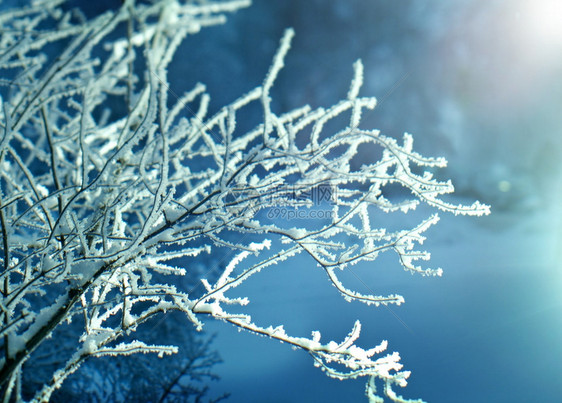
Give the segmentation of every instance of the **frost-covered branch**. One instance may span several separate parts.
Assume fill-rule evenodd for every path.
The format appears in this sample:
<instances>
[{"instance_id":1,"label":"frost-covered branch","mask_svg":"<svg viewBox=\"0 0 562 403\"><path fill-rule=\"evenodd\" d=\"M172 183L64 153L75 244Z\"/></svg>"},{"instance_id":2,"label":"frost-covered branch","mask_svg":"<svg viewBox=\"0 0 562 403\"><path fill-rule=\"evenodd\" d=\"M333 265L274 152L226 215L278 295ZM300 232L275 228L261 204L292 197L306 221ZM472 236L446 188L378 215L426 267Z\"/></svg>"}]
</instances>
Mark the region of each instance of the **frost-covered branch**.
<instances>
[{"instance_id":1,"label":"frost-covered branch","mask_svg":"<svg viewBox=\"0 0 562 403\"><path fill-rule=\"evenodd\" d=\"M468 215L488 214L489 207L476 202L470 206L456 205L441 198L454 190L452 184L435 179L430 171L445 166L445 159L423 157L413 150L413 136L405 134L402 141L360 127L363 111L375 108L376 98L360 96L364 70L360 60L354 64L348 96L329 108L313 108L307 105L291 111L276 112L271 103L271 90L284 65L295 32L287 30L261 85L211 114L210 97L202 83L173 100L166 71L183 39L207 26L224 23L225 14L250 5L243 0L196 2L173 0L154 1L148 4L127 0L120 8L89 19L77 11L67 11L62 1L33 1L29 7L1 13L0 66L4 79L0 83L0 218L2 242L0 333L3 353L0 362L0 383L4 398L45 400L86 361L98 357L139 353L171 354L178 351L175 346L151 345L130 336L157 315L179 310L200 330L209 316L307 351L328 376L339 379L368 377L367 396L377 402L375 381L383 381L385 396L401 402L391 386L405 386L410 372L402 370L398 353L385 354L387 341L366 351L355 344L362 327L358 321L343 342L321 342L319 330L310 338L287 335L282 326L258 325L248 315L227 312L226 305L248 305L248 298L230 297L232 291L262 270L270 270L302 252L313 259L345 299L377 305L404 302L400 295L365 295L346 287L337 275L348 266L377 258L383 252L395 253L403 269L424 275L441 275L441 269L426 269L417 264L430 256L416 247L424 241L423 233L438 221L436 213L410 229L392 231L377 227L376 214L404 214L422 203L446 212ZM29 379L38 350L52 341L49 336L73 322L81 329L74 348L38 390L22 392L22 379ZM233 257L214 277L197 269L197 263L227 249ZM263 110L263 122L248 130L240 130L236 124L254 104ZM360 147L380 148L382 157L356 168ZM321 220L290 220L291 216L311 212L318 207L329 213ZM400 199L388 196L388 187L401 187L409 195ZM342 120L341 128L333 133L325 129ZM236 241L235 233L247 236L249 241ZM185 287L188 282L202 287Z\"/></svg>"}]
</instances>

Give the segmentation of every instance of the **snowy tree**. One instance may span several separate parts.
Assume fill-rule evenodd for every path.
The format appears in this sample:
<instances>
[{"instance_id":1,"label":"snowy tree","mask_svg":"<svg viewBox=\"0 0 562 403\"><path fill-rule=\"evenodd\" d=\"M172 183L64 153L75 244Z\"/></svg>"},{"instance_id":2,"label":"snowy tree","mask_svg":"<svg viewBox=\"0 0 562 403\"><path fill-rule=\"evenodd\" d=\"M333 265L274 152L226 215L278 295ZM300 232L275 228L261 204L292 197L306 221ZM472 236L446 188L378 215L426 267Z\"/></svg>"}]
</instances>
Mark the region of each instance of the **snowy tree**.
<instances>
[{"instance_id":1,"label":"snowy tree","mask_svg":"<svg viewBox=\"0 0 562 403\"><path fill-rule=\"evenodd\" d=\"M114 9L92 18L65 6L64 0L41 0L1 13L0 64L2 71L0 109L0 183L2 352L0 378L4 399L47 401L58 387L86 361L100 357L147 353L162 356L178 353L178 346L147 343L134 337L147 320L170 311L180 311L200 331L206 318L214 318L259 335L264 335L308 352L329 377L340 379L368 377L366 394L371 402L383 401L375 386L380 382L388 399L404 401L391 387L405 385L410 372L402 370L398 353L386 353L387 341L366 350L355 345L362 326L358 321L344 341L324 341L317 330L310 337L287 335L282 325L255 323L249 315L235 311L233 305L246 306L249 298L233 297L233 290L262 270L272 270L298 254L309 254L344 298L378 306L403 303L401 295L365 295L346 287L339 278L340 271L387 251L396 253L403 269L426 276L441 275L441 269L422 268L417 262L430 256L416 247L424 241L423 233L439 220L436 213L408 230L392 231L377 227L373 218L377 212L405 214L421 203L443 211L467 215L487 214L490 208L477 202L469 206L451 204L441 197L453 191L452 183L436 180L430 172L447 164L443 158L425 158L413 150L413 137L407 133L400 142L375 130L360 128L362 112L375 107L376 98L359 96L364 69L360 59L353 66L350 88L345 98L329 108L304 107L280 113L273 108L270 92L284 64L294 33L287 29L262 84L212 114L209 110L210 97L203 83L177 97L167 79L168 68L182 40L205 27L224 23L226 14L250 5L248 0L204 1L156 0L146 2L127 0ZM43 345L57 342L51 335L72 323L82 330L60 365L30 398L22 395L22 380L33 367L28 365ZM328 220L299 221L300 227L291 226L290 215L310 212L318 200L310 195L321 191L329 208ZM233 256L220 273L207 273L199 262L225 249ZM354 158L360 146L380 149L380 158L356 168ZM262 122L249 129L245 116L260 107ZM388 197L388 189L404 188L406 196L399 200ZM200 288L185 286L199 280Z\"/></svg>"}]
</instances>

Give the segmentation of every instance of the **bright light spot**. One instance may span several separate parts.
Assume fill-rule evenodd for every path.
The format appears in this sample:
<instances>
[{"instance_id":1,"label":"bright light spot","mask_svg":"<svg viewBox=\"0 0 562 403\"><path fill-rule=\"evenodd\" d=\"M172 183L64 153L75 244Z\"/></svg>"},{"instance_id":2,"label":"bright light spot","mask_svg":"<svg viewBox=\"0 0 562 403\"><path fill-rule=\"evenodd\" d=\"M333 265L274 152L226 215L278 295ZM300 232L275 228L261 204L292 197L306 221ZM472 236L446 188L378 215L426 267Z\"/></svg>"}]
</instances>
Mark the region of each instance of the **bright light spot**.
<instances>
[{"instance_id":1,"label":"bright light spot","mask_svg":"<svg viewBox=\"0 0 562 403\"><path fill-rule=\"evenodd\" d=\"M511 186L512 186L510 182L506 180L500 180L498 184L498 189L502 192L508 192L511 190Z\"/></svg>"},{"instance_id":2,"label":"bright light spot","mask_svg":"<svg viewBox=\"0 0 562 403\"><path fill-rule=\"evenodd\" d=\"M544 0L530 1L526 0L522 2L520 11L518 16L523 33L526 37L526 42L533 45L541 48L545 51L553 51L562 47L562 1L558 0Z\"/></svg>"}]
</instances>

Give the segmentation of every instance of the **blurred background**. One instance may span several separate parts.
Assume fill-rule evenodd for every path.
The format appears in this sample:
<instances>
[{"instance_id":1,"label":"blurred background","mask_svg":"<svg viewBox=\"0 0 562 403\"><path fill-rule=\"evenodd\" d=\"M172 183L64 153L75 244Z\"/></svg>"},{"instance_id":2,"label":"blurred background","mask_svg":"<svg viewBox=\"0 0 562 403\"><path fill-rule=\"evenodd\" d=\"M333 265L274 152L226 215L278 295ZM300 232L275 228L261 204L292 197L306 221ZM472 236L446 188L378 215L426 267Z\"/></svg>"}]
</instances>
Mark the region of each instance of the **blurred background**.
<instances>
[{"instance_id":1,"label":"blurred background","mask_svg":"<svg viewBox=\"0 0 562 403\"><path fill-rule=\"evenodd\" d=\"M283 323L289 334L309 335L311 330L323 330L324 339L342 340L358 318L365 328L359 342L364 348L389 339L389 351L400 351L406 369L413 371L408 387L398 393L432 402L500 402L557 401L562 394L562 262L562 3L555 0L453 0L449 1L331 0L254 0L253 6L230 17L226 25L208 29L188 39L178 56L173 84L178 94L200 81L207 84L216 109L262 82L285 27L293 27L297 34L273 93L275 111L282 112L302 105L329 106L346 95L352 73L352 62L361 57L365 67L365 83L361 94L378 97L378 107L364 117L362 127L380 129L385 134L399 139L404 131L414 134L414 148L424 156L445 156L450 164L438 176L452 179L456 189L454 199L467 203L475 199L492 205L492 214L484 219L443 216L441 222L427 233L428 240L424 245L432 254L431 267L443 267L443 278L418 278L402 271L393 256L384 257L368 267L357 267L345 284L360 291L397 292L405 296L406 304L388 309L346 303L313 264L304 258L250 280L243 291L252 301L249 308L258 324L274 326ZM219 324L209 323L206 330L217 333L216 345L225 362L216 369L222 379L217 389L231 391L231 402L363 402L364 381L341 382L328 379L306 354L268 340L242 333ZM421 210L402 219L413 226L429 213Z\"/></svg>"},{"instance_id":2,"label":"blurred background","mask_svg":"<svg viewBox=\"0 0 562 403\"><path fill-rule=\"evenodd\" d=\"M315 264L303 257L261 273L245 283L240 293L250 297L249 311L257 323L264 326L284 324L288 335L309 336L312 330L321 330L324 340L342 340L358 318L364 326L359 345L371 348L387 338L390 352L399 351L406 369L413 371L408 386L398 394L431 402L555 402L562 396L562 109L562 3L557 0L305 0L253 0L253 6L228 17L227 23L187 38L169 71L170 86L177 95L189 90L197 82L205 83L212 98L211 113L262 83L285 27L294 27L296 34L284 68L272 92L274 110L279 113L307 104L328 107L347 95L354 60L361 58L365 67L365 82L361 95L378 97L378 108L364 115L362 128L379 128L385 135L401 138L404 131L414 134L414 149L425 156L445 156L450 164L438 174L440 178L451 178L457 189L453 201L469 203L477 199L492 206L492 215L481 218L454 217L442 214L442 221L428 232L424 247L432 253L431 267L443 267L443 278L422 278L403 272L394 256L383 256L371 265L355 266L342 281L359 292L399 293L407 300L401 307L377 308L345 302ZM229 402L364 402L364 380L341 382L327 378L302 351L210 321L205 327L208 334L217 333L213 346L225 361L213 370L222 378L211 386L214 397L230 391ZM91 2L76 0L69 2L91 15L117 5L114 0ZM412 227L431 213L423 208L397 219ZM380 227L390 223L395 217L381 217ZM23 5L25 1L7 0L3 5ZM373 157L365 153L361 158L369 162Z\"/></svg>"},{"instance_id":3,"label":"blurred background","mask_svg":"<svg viewBox=\"0 0 562 403\"><path fill-rule=\"evenodd\" d=\"M562 99L561 73L562 65L562 7L556 0L487 0L417 1L361 0L254 0L253 6L230 17L226 25L205 30L187 40L185 46L185 60L178 64L178 91L198 80L210 86L217 108L261 82L285 28L294 27L296 34L284 71L276 85L274 97L279 111L302 105L325 106L340 99L346 93L352 74L352 62L361 57L365 66L365 83L362 94L378 97L379 105L366 119L363 125L380 129L386 134L400 137L404 131L414 133L418 151L423 154L442 155L451 161L446 174L454 178L458 193L476 195L494 202L495 210L535 208L552 201L555 182L560 175L560 151L562 147L560 108Z\"/></svg>"}]
</instances>

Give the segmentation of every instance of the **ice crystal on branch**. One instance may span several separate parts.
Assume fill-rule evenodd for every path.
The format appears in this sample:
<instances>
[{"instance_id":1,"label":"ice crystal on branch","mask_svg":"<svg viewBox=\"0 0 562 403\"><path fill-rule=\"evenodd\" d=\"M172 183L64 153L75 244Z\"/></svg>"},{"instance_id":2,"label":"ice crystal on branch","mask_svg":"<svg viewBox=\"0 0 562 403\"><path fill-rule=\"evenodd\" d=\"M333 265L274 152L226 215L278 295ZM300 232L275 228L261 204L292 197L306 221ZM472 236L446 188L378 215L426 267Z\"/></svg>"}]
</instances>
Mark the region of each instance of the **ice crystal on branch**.
<instances>
[{"instance_id":1,"label":"ice crystal on branch","mask_svg":"<svg viewBox=\"0 0 562 403\"><path fill-rule=\"evenodd\" d=\"M101 356L128 355L139 352L162 355L177 353L175 346L153 345L128 337L152 317L173 310L182 312L200 330L209 316L257 334L266 335L308 352L329 377L340 379L368 376L367 396L377 402L375 380L382 380L387 397L400 402L391 385L405 386L409 372L403 370L397 353L386 354L386 341L368 351L355 345L361 329L359 321L343 342L322 342L318 330L309 338L288 335L282 326L257 325L249 315L228 313L227 304L247 305L249 299L229 297L229 292L263 269L269 270L302 252L312 257L345 299L376 305L403 302L401 295L364 295L346 287L338 277L339 271L360 261L375 260L380 253L393 250L405 270L426 275L439 275L442 271L422 268L417 261L429 259L429 253L417 250L426 229L439 220L434 214L412 229L392 232L375 226L374 212L407 212L421 203L455 214L479 215L488 213L488 207L477 202L470 206L451 204L440 197L453 191L452 183L435 180L429 171L445 165L444 159L423 157L414 151L412 135L405 134L402 142L360 127L362 113L375 107L376 98L359 96L364 74L361 61L356 61L347 97L330 107L314 109L307 106L279 114L272 109L270 91L282 69L295 32L287 30L262 84L209 116L210 97L203 83L177 98L171 96L166 70L184 36L225 21L225 14L249 5L249 1L185 2L177 0L142 2L126 0L120 8L89 19L77 11L67 11L61 1L34 1L27 7L1 13L0 68L3 74L0 115L0 182L2 351L0 378L5 400L31 397L22 392L22 380L33 371L33 356L53 332L74 320L82 329L73 350L33 396L36 401L48 400L54 391L87 360ZM312 224L303 219L297 227L287 227L286 221L266 217L265 210L302 211L312 206L308 191L328 187L329 218ZM226 247L234 257L214 279L197 271L195 262ZM363 144L382 148L382 158L353 170L351 162ZM245 132L236 128L251 103L261 105L264 122ZM411 193L411 199L392 200L384 196L387 186L399 186ZM261 242L233 242L232 233L264 237ZM326 133L327 125L345 116L348 123L338 131ZM186 286L186 280L203 284L198 291Z\"/></svg>"}]
</instances>

